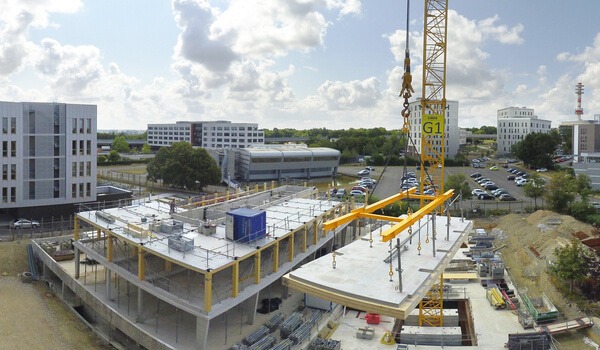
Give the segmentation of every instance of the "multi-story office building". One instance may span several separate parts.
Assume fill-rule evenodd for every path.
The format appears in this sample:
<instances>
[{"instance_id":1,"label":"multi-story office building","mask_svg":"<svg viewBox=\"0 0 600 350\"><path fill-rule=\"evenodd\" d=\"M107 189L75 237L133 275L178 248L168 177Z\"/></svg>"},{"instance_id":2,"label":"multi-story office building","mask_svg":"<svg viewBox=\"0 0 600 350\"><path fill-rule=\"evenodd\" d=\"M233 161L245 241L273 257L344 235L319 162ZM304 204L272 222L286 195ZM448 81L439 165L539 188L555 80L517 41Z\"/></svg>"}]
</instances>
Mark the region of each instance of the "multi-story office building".
<instances>
[{"instance_id":1,"label":"multi-story office building","mask_svg":"<svg viewBox=\"0 0 600 350\"><path fill-rule=\"evenodd\" d=\"M181 121L174 124L148 124L147 138L148 144L151 148L156 149L162 147L168 147L172 144L178 142L187 142L192 144L192 146L207 148L246 148L253 144L264 144L264 134L263 130L258 130L258 124L254 123L233 123L229 121L211 121L193 122Z\"/></svg>"},{"instance_id":2,"label":"multi-story office building","mask_svg":"<svg viewBox=\"0 0 600 350\"><path fill-rule=\"evenodd\" d=\"M97 107L93 105L54 103L10 102L0 102L0 120L2 127L0 140L0 148L2 175L0 179L0 215L12 219L20 217L39 217L49 213L55 205L65 205L96 200L96 137Z\"/></svg>"},{"instance_id":3,"label":"multi-story office building","mask_svg":"<svg viewBox=\"0 0 600 350\"><path fill-rule=\"evenodd\" d=\"M461 142L466 142L466 138L460 138L460 130L458 126L458 101L447 101L445 120L445 148L445 157L449 158L453 158L457 155ZM414 155L421 154L421 125L422 121L421 114L421 101L419 99L410 103L410 116L409 120L410 124L410 131L413 144L409 144L409 153ZM436 152L441 152L442 144L440 138L433 146Z\"/></svg>"},{"instance_id":4,"label":"multi-story office building","mask_svg":"<svg viewBox=\"0 0 600 350\"><path fill-rule=\"evenodd\" d=\"M511 146L524 139L526 135L533 133L550 133L551 129L551 121L540 119L535 115L533 109L524 107L508 107L497 111L497 147L498 154L506 154L510 153Z\"/></svg>"}]
</instances>

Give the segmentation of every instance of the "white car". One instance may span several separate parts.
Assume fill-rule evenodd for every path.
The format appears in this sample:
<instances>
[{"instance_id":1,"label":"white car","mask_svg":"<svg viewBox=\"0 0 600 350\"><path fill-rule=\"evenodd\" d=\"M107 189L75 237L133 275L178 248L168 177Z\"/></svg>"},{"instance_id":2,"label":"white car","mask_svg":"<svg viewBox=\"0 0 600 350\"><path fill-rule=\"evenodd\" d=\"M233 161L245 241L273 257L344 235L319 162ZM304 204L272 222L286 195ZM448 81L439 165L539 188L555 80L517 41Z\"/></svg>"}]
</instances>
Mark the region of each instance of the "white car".
<instances>
[{"instance_id":1,"label":"white car","mask_svg":"<svg viewBox=\"0 0 600 350\"><path fill-rule=\"evenodd\" d=\"M517 187L518 186L523 186L528 183L527 179L522 179L516 182Z\"/></svg>"},{"instance_id":2,"label":"white car","mask_svg":"<svg viewBox=\"0 0 600 350\"><path fill-rule=\"evenodd\" d=\"M370 171L365 169L358 171L357 175L360 176L365 176L370 174Z\"/></svg>"},{"instance_id":3,"label":"white car","mask_svg":"<svg viewBox=\"0 0 600 350\"><path fill-rule=\"evenodd\" d=\"M480 194L485 193L487 192L481 189L475 189L470 193L476 197L478 197Z\"/></svg>"},{"instance_id":4,"label":"white car","mask_svg":"<svg viewBox=\"0 0 600 350\"><path fill-rule=\"evenodd\" d=\"M539 172L547 172L547 169L545 168L540 168L535 171Z\"/></svg>"},{"instance_id":5,"label":"white car","mask_svg":"<svg viewBox=\"0 0 600 350\"><path fill-rule=\"evenodd\" d=\"M29 228L36 228L40 226L40 223L36 221L24 219L20 219L16 221L15 221L12 226L14 229Z\"/></svg>"}]
</instances>

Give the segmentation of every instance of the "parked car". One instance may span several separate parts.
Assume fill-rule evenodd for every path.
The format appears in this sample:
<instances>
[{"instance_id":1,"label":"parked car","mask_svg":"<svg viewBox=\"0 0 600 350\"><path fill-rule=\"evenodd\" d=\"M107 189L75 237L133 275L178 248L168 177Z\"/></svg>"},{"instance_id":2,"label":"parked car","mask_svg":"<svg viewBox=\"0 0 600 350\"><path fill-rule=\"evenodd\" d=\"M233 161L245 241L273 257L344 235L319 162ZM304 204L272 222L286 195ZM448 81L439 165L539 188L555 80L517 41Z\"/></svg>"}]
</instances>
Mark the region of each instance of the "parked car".
<instances>
[{"instance_id":1,"label":"parked car","mask_svg":"<svg viewBox=\"0 0 600 350\"><path fill-rule=\"evenodd\" d=\"M366 193L359 190L351 190L349 193L350 196L364 196L365 194Z\"/></svg>"},{"instance_id":2,"label":"parked car","mask_svg":"<svg viewBox=\"0 0 600 350\"><path fill-rule=\"evenodd\" d=\"M547 172L547 168L539 168L535 171L540 172Z\"/></svg>"},{"instance_id":3,"label":"parked car","mask_svg":"<svg viewBox=\"0 0 600 350\"><path fill-rule=\"evenodd\" d=\"M432 196L435 195L435 191L432 189L428 189L424 191L423 194L426 195Z\"/></svg>"},{"instance_id":4,"label":"parked car","mask_svg":"<svg viewBox=\"0 0 600 350\"><path fill-rule=\"evenodd\" d=\"M598 202L592 202L591 201L590 206L597 210L600 210L600 203Z\"/></svg>"},{"instance_id":5,"label":"parked car","mask_svg":"<svg viewBox=\"0 0 600 350\"><path fill-rule=\"evenodd\" d=\"M478 196L478 199L483 200L491 200L496 199L493 196L487 193L483 193Z\"/></svg>"},{"instance_id":6,"label":"parked car","mask_svg":"<svg viewBox=\"0 0 600 350\"><path fill-rule=\"evenodd\" d=\"M375 168L372 166L368 166L364 168L366 169L365 170L371 171L375 171Z\"/></svg>"},{"instance_id":7,"label":"parked car","mask_svg":"<svg viewBox=\"0 0 600 350\"><path fill-rule=\"evenodd\" d=\"M512 196L509 194L501 194L498 199L501 201L516 201L516 198Z\"/></svg>"},{"instance_id":8,"label":"parked car","mask_svg":"<svg viewBox=\"0 0 600 350\"><path fill-rule=\"evenodd\" d=\"M494 184L488 184L483 187L487 190L494 190L499 188Z\"/></svg>"},{"instance_id":9,"label":"parked car","mask_svg":"<svg viewBox=\"0 0 600 350\"><path fill-rule=\"evenodd\" d=\"M337 198L341 198L346 194L346 190L343 188L341 188L337 190L335 195Z\"/></svg>"},{"instance_id":10,"label":"parked car","mask_svg":"<svg viewBox=\"0 0 600 350\"><path fill-rule=\"evenodd\" d=\"M513 175L508 175L507 178L507 180L512 181L514 181L515 180L515 176Z\"/></svg>"},{"instance_id":11,"label":"parked car","mask_svg":"<svg viewBox=\"0 0 600 350\"><path fill-rule=\"evenodd\" d=\"M366 169L365 169L358 171L357 175L360 176L365 176L370 174L370 171Z\"/></svg>"},{"instance_id":12,"label":"parked car","mask_svg":"<svg viewBox=\"0 0 600 350\"><path fill-rule=\"evenodd\" d=\"M494 165L495 166L490 167L490 170L495 171L499 170L498 166Z\"/></svg>"},{"instance_id":13,"label":"parked car","mask_svg":"<svg viewBox=\"0 0 600 350\"><path fill-rule=\"evenodd\" d=\"M528 182L527 179L521 179L517 181L516 180L516 185L519 186L523 186Z\"/></svg>"},{"instance_id":14,"label":"parked car","mask_svg":"<svg viewBox=\"0 0 600 350\"><path fill-rule=\"evenodd\" d=\"M352 187L351 191L356 190L360 191L364 193L365 193L369 190L365 187L361 186L356 186Z\"/></svg>"},{"instance_id":15,"label":"parked car","mask_svg":"<svg viewBox=\"0 0 600 350\"><path fill-rule=\"evenodd\" d=\"M12 225L13 229L32 228L36 228L40 226L40 224L38 221L23 219L17 219Z\"/></svg>"},{"instance_id":16,"label":"parked car","mask_svg":"<svg viewBox=\"0 0 600 350\"><path fill-rule=\"evenodd\" d=\"M478 178L482 176L482 174L478 172L474 172L476 173L473 173L469 176L472 178Z\"/></svg>"},{"instance_id":17,"label":"parked car","mask_svg":"<svg viewBox=\"0 0 600 350\"><path fill-rule=\"evenodd\" d=\"M480 189L475 189L473 190L472 190L471 194L477 197L477 196L481 194L486 193L484 190Z\"/></svg>"}]
</instances>

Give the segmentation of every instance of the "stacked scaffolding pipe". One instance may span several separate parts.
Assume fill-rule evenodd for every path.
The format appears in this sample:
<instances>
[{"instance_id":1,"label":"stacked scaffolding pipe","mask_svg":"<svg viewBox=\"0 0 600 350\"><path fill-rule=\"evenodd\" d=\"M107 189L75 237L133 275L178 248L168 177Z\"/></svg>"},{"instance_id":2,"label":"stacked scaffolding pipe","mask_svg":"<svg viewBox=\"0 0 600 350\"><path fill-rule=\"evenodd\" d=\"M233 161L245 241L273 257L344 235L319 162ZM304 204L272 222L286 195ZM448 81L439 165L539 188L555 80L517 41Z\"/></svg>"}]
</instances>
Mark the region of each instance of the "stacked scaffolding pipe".
<instances>
[{"instance_id":1,"label":"stacked scaffolding pipe","mask_svg":"<svg viewBox=\"0 0 600 350\"><path fill-rule=\"evenodd\" d=\"M289 339L284 339L275 345L271 350L291 350L293 345L294 345L293 341Z\"/></svg>"},{"instance_id":2,"label":"stacked scaffolding pipe","mask_svg":"<svg viewBox=\"0 0 600 350\"><path fill-rule=\"evenodd\" d=\"M248 350L267 350L272 348L276 341L275 337L271 335L267 335L249 347Z\"/></svg>"},{"instance_id":3,"label":"stacked scaffolding pipe","mask_svg":"<svg viewBox=\"0 0 600 350\"><path fill-rule=\"evenodd\" d=\"M302 323L303 312L299 311L293 313L281 324L280 331L280 336L284 339L289 337L291 333L297 329Z\"/></svg>"},{"instance_id":4,"label":"stacked scaffolding pipe","mask_svg":"<svg viewBox=\"0 0 600 350\"><path fill-rule=\"evenodd\" d=\"M341 348L341 342L337 340L329 339L324 339L320 337L316 337L310 344L308 348L308 350L340 350Z\"/></svg>"},{"instance_id":5,"label":"stacked scaffolding pipe","mask_svg":"<svg viewBox=\"0 0 600 350\"><path fill-rule=\"evenodd\" d=\"M282 312L275 314L272 318L265 323L264 326L268 328L271 333L275 331L283 323L285 319L285 318Z\"/></svg>"},{"instance_id":6,"label":"stacked scaffolding pipe","mask_svg":"<svg viewBox=\"0 0 600 350\"><path fill-rule=\"evenodd\" d=\"M270 333L270 329L264 326L261 326L261 327L243 339L243 343L247 345L252 345L258 342L263 338Z\"/></svg>"},{"instance_id":7,"label":"stacked scaffolding pipe","mask_svg":"<svg viewBox=\"0 0 600 350\"><path fill-rule=\"evenodd\" d=\"M303 342L304 340L310 336L311 330L313 326L313 323L307 322L306 322L301 325L289 335L289 339L291 339L294 343L295 344L299 344Z\"/></svg>"},{"instance_id":8,"label":"stacked scaffolding pipe","mask_svg":"<svg viewBox=\"0 0 600 350\"><path fill-rule=\"evenodd\" d=\"M307 323L314 324L316 325L320 320L322 317L323 312L319 310L315 310L310 316L307 321Z\"/></svg>"}]
</instances>

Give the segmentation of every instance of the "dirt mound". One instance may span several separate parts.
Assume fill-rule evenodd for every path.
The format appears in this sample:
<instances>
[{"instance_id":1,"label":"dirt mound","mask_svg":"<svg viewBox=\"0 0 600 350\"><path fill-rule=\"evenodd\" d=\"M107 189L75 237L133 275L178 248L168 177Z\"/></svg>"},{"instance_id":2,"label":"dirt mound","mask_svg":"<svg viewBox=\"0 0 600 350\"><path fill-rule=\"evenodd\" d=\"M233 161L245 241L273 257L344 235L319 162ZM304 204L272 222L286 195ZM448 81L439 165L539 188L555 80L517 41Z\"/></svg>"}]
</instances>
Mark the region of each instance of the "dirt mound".
<instances>
[{"instance_id":1,"label":"dirt mound","mask_svg":"<svg viewBox=\"0 0 600 350\"><path fill-rule=\"evenodd\" d=\"M507 270L516 287L520 293L535 296L545 293L555 305L565 319L569 319L580 316L580 312L552 285L548 271L549 262L554 260L555 249L566 246L574 238L577 232L582 232L591 236L592 226L578 221L569 216L558 214L550 211L540 210L528 215L518 214L510 214L498 219L497 224L492 230L498 238L495 246L500 247L499 251L502 256Z\"/></svg>"}]
</instances>

